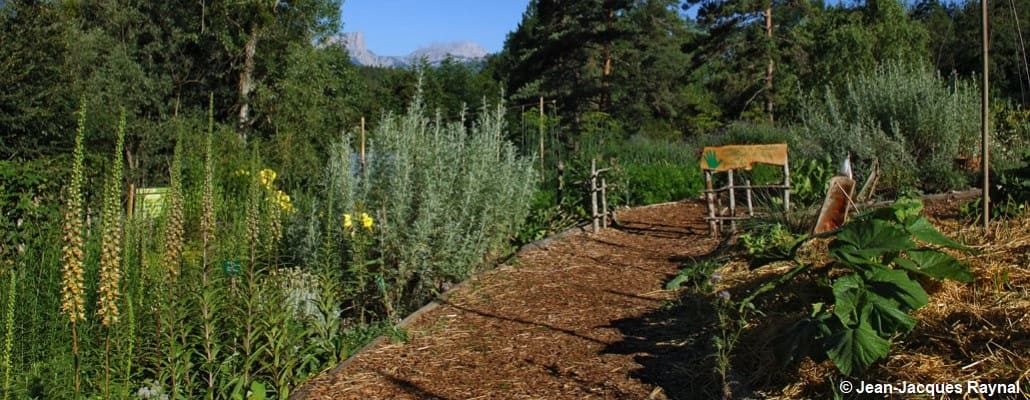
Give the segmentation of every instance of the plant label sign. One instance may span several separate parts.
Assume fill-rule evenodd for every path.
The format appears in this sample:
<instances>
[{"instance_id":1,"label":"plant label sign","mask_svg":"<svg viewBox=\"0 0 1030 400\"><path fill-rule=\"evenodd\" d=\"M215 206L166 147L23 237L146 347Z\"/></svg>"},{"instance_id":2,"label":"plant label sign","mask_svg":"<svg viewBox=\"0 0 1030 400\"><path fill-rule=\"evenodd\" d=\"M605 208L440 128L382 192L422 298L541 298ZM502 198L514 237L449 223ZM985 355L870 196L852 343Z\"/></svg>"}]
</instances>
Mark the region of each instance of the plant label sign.
<instances>
[{"instance_id":1,"label":"plant label sign","mask_svg":"<svg viewBox=\"0 0 1030 400\"><path fill-rule=\"evenodd\" d=\"M157 218L164 209L164 205L165 201L164 197L170 189L166 187L158 187L156 188L141 188L137 189L135 195L137 200L134 213L150 218Z\"/></svg>"},{"instance_id":2,"label":"plant label sign","mask_svg":"<svg viewBox=\"0 0 1030 400\"><path fill-rule=\"evenodd\" d=\"M747 145L732 145L712 147L704 147L700 164L702 170L719 172L737 169L751 170L754 164L758 163L782 166L787 164L787 143L779 144Z\"/></svg>"}]
</instances>

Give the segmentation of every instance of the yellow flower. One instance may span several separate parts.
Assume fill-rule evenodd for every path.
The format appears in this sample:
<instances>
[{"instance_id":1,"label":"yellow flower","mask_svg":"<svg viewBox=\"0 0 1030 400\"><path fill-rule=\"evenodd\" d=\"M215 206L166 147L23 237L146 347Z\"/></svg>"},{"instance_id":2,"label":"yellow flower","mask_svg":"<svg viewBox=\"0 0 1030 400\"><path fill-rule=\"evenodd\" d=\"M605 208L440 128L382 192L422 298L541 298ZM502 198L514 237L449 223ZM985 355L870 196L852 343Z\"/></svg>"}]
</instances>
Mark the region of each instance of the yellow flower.
<instances>
[{"instance_id":1,"label":"yellow flower","mask_svg":"<svg viewBox=\"0 0 1030 400\"><path fill-rule=\"evenodd\" d=\"M280 208L284 211L288 212L292 212L293 208L291 199L289 195L279 189L276 194L276 199Z\"/></svg>"},{"instance_id":2,"label":"yellow flower","mask_svg":"<svg viewBox=\"0 0 1030 400\"><path fill-rule=\"evenodd\" d=\"M345 229L351 229L353 225L352 216L349 214L344 214L343 217L343 225Z\"/></svg>"},{"instance_id":3,"label":"yellow flower","mask_svg":"<svg viewBox=\"0 0 1030 400\"><path fill-rule=\"evenodd\" d=\"M272 184L277 176L276 172L270 169L262 169L259 173L259 177L260 183L266 187L271 188Z\"/></svg>"},{"instance_id":4,"label":"yellow flower","mask_svg":"<svg viewBox=\"0 0 1030 400\"><path fill-rule=\"evenodd\" d=\"M361 221L362 227L368 230L371 230L373 226L374 222L374 221L369 215L365 213L361 213Z\"/></svg>"}]
</instances>

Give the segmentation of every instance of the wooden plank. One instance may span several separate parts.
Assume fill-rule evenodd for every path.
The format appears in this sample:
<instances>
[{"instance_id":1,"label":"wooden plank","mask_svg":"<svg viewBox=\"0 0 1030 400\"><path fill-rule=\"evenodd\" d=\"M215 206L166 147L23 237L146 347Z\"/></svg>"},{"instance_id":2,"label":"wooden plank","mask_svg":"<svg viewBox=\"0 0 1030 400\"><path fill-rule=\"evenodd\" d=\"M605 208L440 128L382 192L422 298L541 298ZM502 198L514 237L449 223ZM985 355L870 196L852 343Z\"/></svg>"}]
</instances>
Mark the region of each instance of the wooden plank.
<instances>
[{"instance_id":1,"label":"wooden plank","mask_svg":"<svg viewBox=\"0 0 1030 400\"><path fill-rule=\"evenodd\" d=\"M754 185L750 186L744 185L734 185L732 188L739 189L748 189L746 188L755 189L788 189L790 186L780 185ZM722 186L722 187L710 190L710 191L714 193L718 193L725 192L731 189L730 186ZM707 189L702 192L710 192Z\"/></svg>"},{"instance_id":2,"label":"wooden plank","mask_svg":"<svg viewBox=\"0 0 1030 400\"><path fill-rule=\"evenodd\" d=\"M748 145L708 146L704 148L699 162L701 169L720 172L735 169L751 170L754 164L758 163L774 165L787 165L787 144L782 144Z\"/></svg>"}]
</instances>

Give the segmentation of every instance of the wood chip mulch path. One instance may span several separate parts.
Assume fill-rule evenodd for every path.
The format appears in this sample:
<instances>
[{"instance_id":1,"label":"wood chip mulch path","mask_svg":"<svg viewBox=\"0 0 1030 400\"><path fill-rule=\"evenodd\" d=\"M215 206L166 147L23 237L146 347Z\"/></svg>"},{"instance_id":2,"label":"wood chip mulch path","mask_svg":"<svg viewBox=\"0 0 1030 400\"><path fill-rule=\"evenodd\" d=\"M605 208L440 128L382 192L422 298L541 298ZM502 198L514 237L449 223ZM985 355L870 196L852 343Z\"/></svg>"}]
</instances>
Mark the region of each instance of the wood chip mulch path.
<instances>
[{"instance_id":1,"label":"wood chip mulch path","mask_svg":"<svg viewBox=\"0 0 1030 400\"><path fill-rule=\"evenodd\" d=\"M340 370L317 377L306 387L307 399L583 399L592 398L625 399L665 398L664 389L637 379L643 366L638 361L648 358L647 346L632 345L642 340L622 325L659 309L675 295L662 290L664 283L678 272L683 261L710 253L717 243L708 234L703 205L694 201L627 210L619 212L620 227L597 233L568 236L540 248L523 252L514 263L480 275L476 280L452 293L444 304L420 316L408 328L408 340L403 343L383 343L360 354Z\"/></svg>"}]
</instances>

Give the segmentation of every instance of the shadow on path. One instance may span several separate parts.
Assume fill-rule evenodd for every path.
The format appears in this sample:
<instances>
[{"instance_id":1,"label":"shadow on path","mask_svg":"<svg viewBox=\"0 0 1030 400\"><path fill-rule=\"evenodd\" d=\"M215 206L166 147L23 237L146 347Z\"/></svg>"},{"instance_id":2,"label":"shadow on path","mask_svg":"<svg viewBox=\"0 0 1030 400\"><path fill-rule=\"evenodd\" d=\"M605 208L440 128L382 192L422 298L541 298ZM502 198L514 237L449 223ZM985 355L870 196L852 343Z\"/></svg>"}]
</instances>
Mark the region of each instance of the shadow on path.
<instances>
[{"instance_id":1,"label":"shadow on path","mask_svg":"<svg viewBox=\"0 0 1030 400\"><path fill-rule=\"evenodd\" d=\"M377 371L380 376L381 376L394 385L417 398L427 400L447 400L445 396L438 395L423 388L417 384L405 379L387 373L383 371Z\"/></svg>"},{"instance_id":2,"label":"shadow on path","mask_svg":"<svg viewBox=\"0 0 1030 400\"><path fill-rule=\"evenodd\" d=\"M670 399L715 399L721 397L721 381L715 371L716 367L712 337L719 332L715 308L707 298L687 294L677 302L641 316L614 321L610 326L619 330L624 336L623 340L612 344L602 351L607 354L624 354L635 355L634 360L642 367L629 372L631 376L645 383L661 387Z\"/></svg>"},{"instance_id":3,"label":"shadow on path","mask_svg":"<svg viewBox=\"0 0 1030 400\"><path fill-rule=\"evenodd\" d=\"M561 328L547 324L503 316L478 310L445 301L441 303L457 309L484 317L539 327L559 332L585 340L600 344L606 344L608 343L579 333L572 330Z\"/></svg>"}]
</instances>

